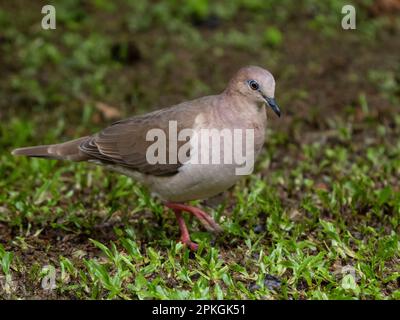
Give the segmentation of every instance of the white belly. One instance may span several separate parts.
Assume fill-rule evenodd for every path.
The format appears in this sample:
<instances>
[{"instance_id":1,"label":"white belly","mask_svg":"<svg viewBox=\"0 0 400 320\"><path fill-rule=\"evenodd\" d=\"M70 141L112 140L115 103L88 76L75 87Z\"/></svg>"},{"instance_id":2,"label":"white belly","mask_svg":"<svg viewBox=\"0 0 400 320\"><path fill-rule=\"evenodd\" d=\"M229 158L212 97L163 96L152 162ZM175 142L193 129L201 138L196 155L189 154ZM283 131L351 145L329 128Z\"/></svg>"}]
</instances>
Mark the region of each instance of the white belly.
<instances>
[{"instance_id":1,"label":"white belly","mask_svg":"<svg viewBox=\"0 0 400 320\"><path fill-rule=\"evenodd\" d=\"M151 190L153 192L164 200L169 201L181 202L185 201L205 199L216 195L226 190L236 183L242 176L235 174L235 166L231 165L212 165L186 164L180 168L179 172L176 175L167 177L148 177L146 183Z\"/></svg>"}]
</instances>

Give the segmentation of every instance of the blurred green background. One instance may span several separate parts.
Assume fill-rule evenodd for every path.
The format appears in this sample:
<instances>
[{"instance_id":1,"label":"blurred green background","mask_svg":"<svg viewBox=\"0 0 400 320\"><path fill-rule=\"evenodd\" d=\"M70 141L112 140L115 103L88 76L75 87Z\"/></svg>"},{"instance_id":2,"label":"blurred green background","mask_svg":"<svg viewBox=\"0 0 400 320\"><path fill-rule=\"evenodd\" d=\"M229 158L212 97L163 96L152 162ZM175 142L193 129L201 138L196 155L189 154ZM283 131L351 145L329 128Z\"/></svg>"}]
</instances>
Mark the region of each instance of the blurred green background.
<instances>
[{"instance_id":1,"label":"blurred green background","mask_svg":"<svg viewBox=\"0 0 400 320\"><path fill-rule=\"evenodd\" d=\"M343 30L341 9L349 1L333 0L268 0L108 1L104 0L10 1L0 0L0 258L2 262L0 298L186 298L309 299L400 298L399 283L400 145L398 138L400 131L400 41L399 0L351 0L357 11L357 30ZM172 240L179 234L172 216L131 180L86 165L13 158L9 153L14 147L58 142L93 133L118 119L156 109L197 97L222 92L231 76L244 65L258 65L270 70L276 78L276 98L283 111L281 120L270 114L266 148L258 163L256 173L228 192L223 203L210 210L223 226L225 233L216 240L192 223L195 239L204 250L189 259L189 253ZM41 9L47 3L56 7L56 30L43 30ZM44 291L40 283L46 274L43 265L52 265L58 273L57 289ZM348 275L340 270L349 265L355 272Z\"/></svg>"}]
</instances>

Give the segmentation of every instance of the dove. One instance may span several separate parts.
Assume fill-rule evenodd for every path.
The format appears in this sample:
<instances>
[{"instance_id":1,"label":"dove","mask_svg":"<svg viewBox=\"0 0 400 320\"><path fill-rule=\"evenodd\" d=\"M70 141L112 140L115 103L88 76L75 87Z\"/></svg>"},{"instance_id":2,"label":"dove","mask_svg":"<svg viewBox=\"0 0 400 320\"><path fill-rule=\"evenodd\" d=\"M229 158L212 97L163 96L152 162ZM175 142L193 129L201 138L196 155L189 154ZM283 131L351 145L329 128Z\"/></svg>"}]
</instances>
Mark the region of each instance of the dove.
<instances>
[{"instance_id":1,"label":"dove","mask_svg":"<svg viewBox=\"0 0 400 320\"><path fill-rule=\"evenodd\" d=\"M247 66L238 70L228 83L225 90L220 94L203 97L158 110L147 114L134 116L114 123L100 132L73 140L57 144L19 148L12 151L14 155L80 162L84 161L102 166L106 169L131 177L143 185L168 208L174 212L180 229L180 241L193 251L199 246L192 241L182 213L186 212L192 214L208 231L217 232L223 231L212 217L202 210L186 203L195 200L203 200L218 195L231 187L246 174L250 174L253 168L253 161L249 165L250 169L244 173L238 173L238 169L243 168L245 162L235 162L232 158L249 154L252 161L261 151L265 140L265 132L267 121L267 107L280 117L282 112L275 100L275 81L273 75L267 70L257 66ZM201 133L205 132L223 133L223 142L206 140L210 137ZM223 161L215 161L212 157L220 155Z\"/></svg>"}]
</instances>

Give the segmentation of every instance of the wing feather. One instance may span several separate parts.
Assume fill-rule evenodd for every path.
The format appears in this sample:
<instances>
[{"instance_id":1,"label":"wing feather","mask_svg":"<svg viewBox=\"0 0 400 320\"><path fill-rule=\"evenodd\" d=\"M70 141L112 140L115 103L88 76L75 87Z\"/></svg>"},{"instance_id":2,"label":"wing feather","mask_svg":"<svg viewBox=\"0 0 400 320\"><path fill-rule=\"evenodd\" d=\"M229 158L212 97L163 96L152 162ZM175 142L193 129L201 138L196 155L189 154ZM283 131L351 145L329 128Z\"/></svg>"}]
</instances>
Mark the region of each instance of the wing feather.
<instances>
[{"instance_id":1,"label":"wing feather","mask_svg":"<svg viewBox=\"0 0 400 320\"><path fill-rule=\"evenodd\" d=\"M149 164L146 158L146 153L149 146L155 142L146 140L146 135L149 130L157 128L163 130L166 135L167 145L165 148L166 155L168 155L169 145L168 136L169 121L177 121L178 132L183 129L193 127L194 120L202 108L188 108L185 103L172 108L162 109L146 115L134 117L124 120L119 121L106 128L97 134L84 141L79 147L81 151L93 158L105 163L118 165L147 174L156 175L168 175L175 174L182 165L182 163L172 164ZM178 148L187 141L178 142Z\"/></svg>"}]
</instances>

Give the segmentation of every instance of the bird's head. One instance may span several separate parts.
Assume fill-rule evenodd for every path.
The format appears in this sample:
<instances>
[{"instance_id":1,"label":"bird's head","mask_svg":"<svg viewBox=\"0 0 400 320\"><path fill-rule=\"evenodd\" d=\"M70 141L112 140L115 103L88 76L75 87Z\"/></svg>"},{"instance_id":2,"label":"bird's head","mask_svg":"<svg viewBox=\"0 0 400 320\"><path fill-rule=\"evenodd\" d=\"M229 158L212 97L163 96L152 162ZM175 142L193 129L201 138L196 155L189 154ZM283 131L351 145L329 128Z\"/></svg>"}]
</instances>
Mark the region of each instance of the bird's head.
<instances>
[{"instance_id":1,"label":"bird's head","mask_svg":"<svg viewBox=\"0 0 400 320\"><path fill-rule=\"evenodd\" d=\"M227 89L228 91L238 93L244 96L249 100L258 104L262 103L268 106L280 117L281 113L280 109L274 98L275 88L275 82L274 78L270 72L260 67L254 66L249 66L247 67L241 68L231 80Z\"/></svg>"}]
</instances>

